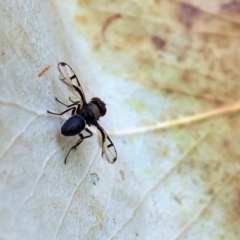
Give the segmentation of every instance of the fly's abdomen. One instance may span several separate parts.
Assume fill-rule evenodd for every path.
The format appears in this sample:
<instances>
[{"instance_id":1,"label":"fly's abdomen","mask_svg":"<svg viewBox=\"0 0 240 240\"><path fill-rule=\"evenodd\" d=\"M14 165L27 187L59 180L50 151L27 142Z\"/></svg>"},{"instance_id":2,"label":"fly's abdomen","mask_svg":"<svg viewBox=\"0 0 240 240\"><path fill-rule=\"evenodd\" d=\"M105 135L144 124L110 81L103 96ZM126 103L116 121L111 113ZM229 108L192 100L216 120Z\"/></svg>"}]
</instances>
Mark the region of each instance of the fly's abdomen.
<instances>
[{"instance_id":1,"label":"fly's abdomen","mask_svg":"<svg viewBox=\"0 0 240 240\"><path fill-rule=\"evenodd\" d=\"M83 130L85 129L86 122L85 121L83 117L79 115L75 115L71 117L62 125L61 129L61 133L65 136L74 136L78 134Z\"/></svg>"}]
</instances>

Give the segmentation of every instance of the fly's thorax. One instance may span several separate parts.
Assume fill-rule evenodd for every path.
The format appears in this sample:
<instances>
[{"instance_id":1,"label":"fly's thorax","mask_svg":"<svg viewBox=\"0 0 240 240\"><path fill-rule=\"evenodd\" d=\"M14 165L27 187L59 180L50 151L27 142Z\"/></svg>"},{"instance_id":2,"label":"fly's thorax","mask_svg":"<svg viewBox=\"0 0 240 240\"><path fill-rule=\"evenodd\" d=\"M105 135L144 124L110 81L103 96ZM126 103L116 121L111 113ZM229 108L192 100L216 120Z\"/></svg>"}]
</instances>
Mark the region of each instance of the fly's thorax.
<instances>
[{"instance_id":1,"label":"fly's thorax","mask_svg":"<svg viewBox=\"0 0 240 240\"><path fill-rule=\"evenodd\" d=\"M86 121L88 123L94 122L98 120L100 117L101 116L99 108L93 103L89 102L91 103L89 103L85 106L82 108L80 113Z\"/></svg>"}]
</instances>

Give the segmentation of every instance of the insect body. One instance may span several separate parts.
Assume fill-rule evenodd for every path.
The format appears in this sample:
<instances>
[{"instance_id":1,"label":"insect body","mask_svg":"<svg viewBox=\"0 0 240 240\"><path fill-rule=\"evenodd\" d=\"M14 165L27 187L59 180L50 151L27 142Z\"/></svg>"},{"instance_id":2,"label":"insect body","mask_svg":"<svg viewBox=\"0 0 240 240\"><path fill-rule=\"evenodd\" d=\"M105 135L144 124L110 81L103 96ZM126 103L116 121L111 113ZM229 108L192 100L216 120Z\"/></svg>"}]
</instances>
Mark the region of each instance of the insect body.
<instances>
[{"instance_id":1,"label":"insect body","mask_svg":"<svg viewBox=\"0 0 240 240\"><path fill-rule=\"evenodd\" d=\"M62 125L61 132L63 135L68 137L71 136L79 135L80 137L76 144L69 150L65 159L65 165L68 156L71 151L79 146L85 138L90 138L93 134L85 125L91 126L92 125L98 128L101 136L102 154L103 157L106 158L109 163L114 163L117 158L117 153L115 148L111 140L103 128L98 123L99 118L106 114L106 105L100 98L94 97L88 104L86 101L85 95L81 86L74 72L70 66L65 63L61 62L57 65L60 73L59 79L66 84L70 90L79 100L74 102L70 99L73 104L67 105L55 98L58 102L67 107L68 109L61 113L55 113L48 111L47 112L54 115L62 115L67 112L72 111L72 116ZM83 136L82 132L84 129L89 135Z\"/></svg>"},{"instance_id":2,"label":"insect body","mask_svg":"<svg viewBox=\"0 0 240 240\"><path fill-rule=\"evenodd\" d=\"M62 125L61 132L64 136L73 136L77 135L85 129L86 123L85 119L80 115L75 115L71 117Z\"/></svg>"}]
</instances>

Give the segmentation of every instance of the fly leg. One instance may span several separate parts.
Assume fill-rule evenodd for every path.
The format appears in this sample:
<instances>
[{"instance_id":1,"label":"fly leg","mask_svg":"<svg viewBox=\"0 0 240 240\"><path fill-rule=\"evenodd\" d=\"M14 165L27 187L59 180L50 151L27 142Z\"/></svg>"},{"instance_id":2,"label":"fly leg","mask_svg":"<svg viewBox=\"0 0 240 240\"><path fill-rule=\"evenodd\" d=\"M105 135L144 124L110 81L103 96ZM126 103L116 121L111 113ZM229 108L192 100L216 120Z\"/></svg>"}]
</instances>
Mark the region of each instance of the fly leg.
<instances>
[{"instance_id":1,"label":"fly leg","mask_svg":"<svg viewBox=\"0 0 240 240\"><path fill-rule=\"evenodd\" d=\"M55 97L55 100L61 104L67 107L71 107L80 103L80 101L75 101L77 102L70 101L74 104L67 105L62 102Z\"/></svg>"},{"instance_id":2,"label":"fly leg","mask_svg":"<svg viewBox=\"0 0 240 240\"><path fill-rule=\"evenodd\" d=\"M66 113L67 112L72 110L72 112L76 110L77 107L75 106L76 107L72 107L66 110L61 113L54 113L47 110L47 113L54 115L62 115Z\"/></svg>"},{"instance_id":3,"label":"fly leg","mask_svg":"<svg viewBox=\"0 0 240 240\"><path fill-rule=\"evenodd\" d=\"M79 134L80 138L74 146L70 148L70 149L67 154L65 159L64 161L65 165L68 157L68 156L73 149L74 149L76 150L78 146L82 143L83 140L92 136L94 134L87 128L85 128L85 131L89 133L89 135L85 136L84 137L82 133Z\"/></svg>"}]
</instances>

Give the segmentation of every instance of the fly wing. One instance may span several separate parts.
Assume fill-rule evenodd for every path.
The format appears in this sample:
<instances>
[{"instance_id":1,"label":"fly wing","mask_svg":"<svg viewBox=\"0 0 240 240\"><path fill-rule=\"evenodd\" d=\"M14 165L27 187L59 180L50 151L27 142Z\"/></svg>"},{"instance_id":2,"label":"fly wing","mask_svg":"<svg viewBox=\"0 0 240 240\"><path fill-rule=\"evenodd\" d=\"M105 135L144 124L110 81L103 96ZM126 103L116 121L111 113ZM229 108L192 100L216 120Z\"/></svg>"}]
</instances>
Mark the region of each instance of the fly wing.
<instances>
[{"instance_id":1,"label":"fly wing","mask_svg":"<svg viewBox=\"0 0 240 240\"><path fill-rule=\"evenodd\" d=\"M86 103L86 98L81 85L76 75L72 69L69 65L63 62L59 62L61 63L58 63L58 68L60 73L59 78L64 84L66 84L70 91L78 98L80 97L80 100L83 104L84 106Z\"/></svg>"},{"instance_id":2,"label":"fly wing","mask_svg":"<svg viewBox=\"0 0 240 240\"><path fill-rule=\"evenodd\" d=\"M109 163L113 164L117 159L117 152L115 147L113 143L108 135L102 127L96 122L96 123L92 124L97 127L99 131L101 139L100 140L100 144L102 148L102 157L106 159Z\"/></svg>"}]
</instances>

